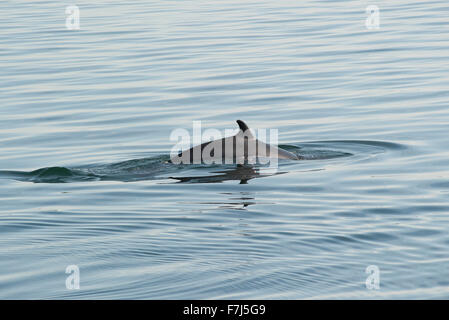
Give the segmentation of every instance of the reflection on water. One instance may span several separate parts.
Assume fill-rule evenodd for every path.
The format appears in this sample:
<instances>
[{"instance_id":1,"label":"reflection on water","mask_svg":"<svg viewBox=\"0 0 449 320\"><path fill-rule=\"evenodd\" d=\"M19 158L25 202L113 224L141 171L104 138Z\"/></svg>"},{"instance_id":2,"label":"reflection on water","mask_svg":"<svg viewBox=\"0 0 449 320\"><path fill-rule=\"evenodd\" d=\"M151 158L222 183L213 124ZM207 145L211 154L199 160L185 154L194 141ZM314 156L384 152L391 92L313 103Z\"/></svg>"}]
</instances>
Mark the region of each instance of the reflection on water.
<instances>
[{"instance_id":1,"label":"reflection on water","mask_svg":"<svg viewBox=\"0 0 449 320\"><path fill-rule=\"evenodd\" d=\"M228 193L221 193L229 197L226 201L218 202L197 202L201 205L211 206L215 208L224 209L241 210L245 210L248 206L255 205L256 203L255 193L250 192Z\"/></svg>"},{"instance_id":2,"label":"reflection on water","mask_svg":"<svg viewBox=\"0 0 449 320\"><path fill-rule=\"evenodd\" d=\"M265 173L262 168L257 168L250 166L237 165L237 167L231 170L217 171L211 172L215 175L204 176L182 177L170 177L171 179L175 179L179 181L179 183L218 183L231 180L240 180L240 184L247 184L249 180L256 178L266 177L271 175L278 174L282 174L287 172L277 172L277 168L275 173Z\"/></svg>"}]
</instances>

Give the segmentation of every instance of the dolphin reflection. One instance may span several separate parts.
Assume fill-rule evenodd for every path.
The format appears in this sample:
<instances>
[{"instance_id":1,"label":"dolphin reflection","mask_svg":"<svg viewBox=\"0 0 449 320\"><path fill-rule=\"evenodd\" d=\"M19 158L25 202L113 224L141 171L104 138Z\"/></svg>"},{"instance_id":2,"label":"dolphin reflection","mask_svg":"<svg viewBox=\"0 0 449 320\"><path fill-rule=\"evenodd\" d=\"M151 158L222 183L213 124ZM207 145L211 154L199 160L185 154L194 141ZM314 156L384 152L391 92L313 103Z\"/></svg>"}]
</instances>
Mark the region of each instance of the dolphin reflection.
<instances>
[{"instance_id":1,"label":"dolphin reflection","mask_svg":"<svg viewBox=\"0 0 449 320\"><path fill-rule=\"evenodd\" d=\"M178 183L220 183L225 181L236 180L240 180L240 184L247 184L248 181L252 179L276 175L286 173L277 171L273 172L268 171L266 172L260 170L264 168L256 168L252 166L246 165L238 165L238 166L229 170L214 171L212 175L188 177L169 177L169 178L178 180Z\"/></svg>"}]
</instances>

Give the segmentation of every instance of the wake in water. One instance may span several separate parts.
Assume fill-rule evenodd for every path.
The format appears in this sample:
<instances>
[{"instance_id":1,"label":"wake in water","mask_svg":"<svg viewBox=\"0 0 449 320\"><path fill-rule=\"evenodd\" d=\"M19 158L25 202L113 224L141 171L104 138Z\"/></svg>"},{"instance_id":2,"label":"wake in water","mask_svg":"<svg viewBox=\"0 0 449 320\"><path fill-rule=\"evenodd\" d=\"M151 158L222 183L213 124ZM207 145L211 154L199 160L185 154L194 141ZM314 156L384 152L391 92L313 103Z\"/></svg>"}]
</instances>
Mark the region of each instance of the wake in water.
<instances>
[{"instance_id":1,"label":"wake in water","mask_svg":"<svg viewBox=\"0 0 449 320\"><path fill-rule=\"evenodd\" d=\"M93 181L119 181L126 182L148 180L174 179L182 183L215 183L233 180L239 180L243 184L254 178L266 177L270 175L288 173L281 170L292 162L300 163L296 160L289 160L279 161L279 170L273 173L266 171L266 167L259 165L205 165L201 164L181 165L170 163L170 155L160 155L155 157L132 160L109 164L95 164L78 167L48 167L28 172L22 171L0 171L0 179L12 179L20 181L38 183L63 183ZM279 146L297 155L300 160L328 160L358 155L365 156L401 148L403 146L391 143L370 141L323 141Z\"/></svg>"}]
</instances>

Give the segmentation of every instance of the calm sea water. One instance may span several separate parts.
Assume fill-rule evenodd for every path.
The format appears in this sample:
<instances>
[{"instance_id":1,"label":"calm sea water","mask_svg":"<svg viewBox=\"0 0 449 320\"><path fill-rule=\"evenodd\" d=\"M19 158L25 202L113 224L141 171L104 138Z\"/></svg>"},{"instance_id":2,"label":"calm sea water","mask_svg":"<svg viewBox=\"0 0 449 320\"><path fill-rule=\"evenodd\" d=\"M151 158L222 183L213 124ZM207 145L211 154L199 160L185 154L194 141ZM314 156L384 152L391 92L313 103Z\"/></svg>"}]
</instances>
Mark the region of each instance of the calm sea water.
<instances>
[{"instance_id":1,"label":"calm sea water","mask_svg":"<svg viewBox=\"0 0 449 320\"><path fill-rule=\"evenodd\" d=\"M125 1L76 1L80 11L80 30L65 29L67 1L12 1L0 2L0 299L53 299L208 299L239 298L296 299L449 298L449 3L445 1ZM233 166L176 166L167 162L173 143L168 137L177 128L191 129L193 120L201 120L204 128L234 129L239 118L254 128L279 129L279 144L305 158L300 161L281 161L278 175L261 176L257 168L237 168ZM380 29L366 29L366 6L375 4L380 8ZM80 271L80 290L66 289L66 266L77 265ZM380 289L366 289L367 266L379 267Z\"/></svg>"}]
</instances>

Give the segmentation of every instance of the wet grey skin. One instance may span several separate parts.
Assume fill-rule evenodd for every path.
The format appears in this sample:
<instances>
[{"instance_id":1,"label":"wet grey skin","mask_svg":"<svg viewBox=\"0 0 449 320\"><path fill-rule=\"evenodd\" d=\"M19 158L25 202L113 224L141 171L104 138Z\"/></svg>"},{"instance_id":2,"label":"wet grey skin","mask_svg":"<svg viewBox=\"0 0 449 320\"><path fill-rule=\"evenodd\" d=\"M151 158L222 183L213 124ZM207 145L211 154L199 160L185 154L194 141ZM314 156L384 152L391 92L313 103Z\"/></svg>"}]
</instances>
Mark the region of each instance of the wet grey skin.
<instances>
[{"instance_id":1,"label":"wet grey skin","mask_svg":"<svg viewBox=\"0 0 449 320\"><path fill-rule=\"evenodd\" d=\"M200 163L221 161L221 163L240 163L241 160L245 162L251 157L259 157L283 159L299 160L298 156L285 150L262 142L256 139L252 134L249 128L245 122L241 120L237 120L240 130L236 135L229 137L203 143L187 150L183 151L171 159L173 163ZM247 146L252 142L252 148ZM221 151L216 154L216 150L223 150ZM230 151L232 143L232 154ZM202 156L206 155L207 159ZM202 159L199 161L198 156Z\"/></svg>"}]
</instances>

